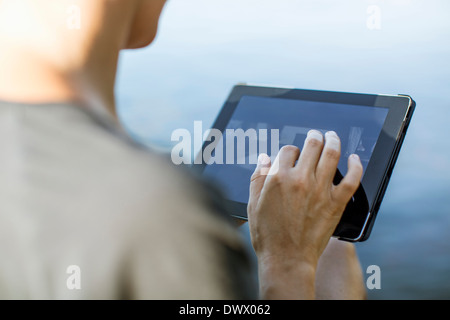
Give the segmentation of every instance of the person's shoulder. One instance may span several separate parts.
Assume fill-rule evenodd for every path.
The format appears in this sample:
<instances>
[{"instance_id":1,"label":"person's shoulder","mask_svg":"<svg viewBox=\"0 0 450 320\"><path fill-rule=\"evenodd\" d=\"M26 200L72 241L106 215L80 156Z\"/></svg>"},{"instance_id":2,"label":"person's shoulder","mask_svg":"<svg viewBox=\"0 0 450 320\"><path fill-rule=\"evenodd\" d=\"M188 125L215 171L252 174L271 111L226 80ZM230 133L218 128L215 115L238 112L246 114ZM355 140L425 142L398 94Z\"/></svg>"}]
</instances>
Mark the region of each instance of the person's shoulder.
<instances>
[{"instance_id":1,"label":"person's shoulder","mask_svg":"<svg viewBox=\"0 0 450 320\"><path fill-rule=\"evenodd\" d=\"M132 253L126 254L134 271L134 276L131 281L136 280L134 296L144 298L237 298L254 296L250 276L250 262L244 247L243 241L228 212L221 192L216 186L202 178L190 168L173 164L168 154L157 152L117 132L108 135L100 134L97 143L104 145L111 145L107 157L112 159L108 169L114 177L114 185L121 190L115 193L120 202L114 199L115 207L121 207L120 217L110 225L112 233L130 248ZM171 283L171 279L177 279L175 283Z\"/></svg>"},{"instance_id":2,"label":"person's shoulder","mask_svg":"<svg viewBox=\"0 0 450 320\"><path fill-rule=\"evenodd\" d=\"M227 211L222 194L216 186L205 180L188 167L174 165L168 153L162 152L131 138L128 133L108 119L88 110L84 110L89 117L79 122L76 132L86 136L85 151L92 163L96 163L98 167L95 173L99 179L106 180L105 187L119 192L115 194L120 198L125 198L135 202L135 208L142 208L146 217L150 215L161 223L176 220L185 222L190 221L200 225L209 224L210 228L216 226L223 229L224 224L231 225L231 219ZM139 210L133 210L135 216L139 216Z\"/></svg>"}]
</instances>

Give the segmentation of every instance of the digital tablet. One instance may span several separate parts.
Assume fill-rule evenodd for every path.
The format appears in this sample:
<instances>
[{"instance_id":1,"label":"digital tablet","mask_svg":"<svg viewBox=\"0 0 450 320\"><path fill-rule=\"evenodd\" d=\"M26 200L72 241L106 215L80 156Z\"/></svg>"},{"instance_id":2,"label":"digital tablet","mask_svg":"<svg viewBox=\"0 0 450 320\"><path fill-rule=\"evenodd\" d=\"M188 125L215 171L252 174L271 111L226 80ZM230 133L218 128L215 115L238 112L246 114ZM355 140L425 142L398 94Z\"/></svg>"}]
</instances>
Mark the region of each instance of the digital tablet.
<instances>
[{"instance_id":1,"label":"digital tablet","mask_svg":"<svg viewBox=\"0 0 450 320\"><path fill-rule=\"evenodd\" d=\"M364 169L361 185L349 203L333 235L340 239L354 242L368 239L402 144L416 104L408 95L380 95L322 91L243 85L237 85L233 89L218 116L212 128L205 136L204 142L195 162L203 175L221 186L231 213L238 218L247 219L247 204L249 196L250 177L255 169L258 155L263 152L268 154L273 161L281 147L285 145L295 145L301 149L308 131L313 128L322 132L335 131L341 139L341 156L334 182L336 185L347 171L347 157L354 153L359 155Z\"/></svg>"}]
</instances>

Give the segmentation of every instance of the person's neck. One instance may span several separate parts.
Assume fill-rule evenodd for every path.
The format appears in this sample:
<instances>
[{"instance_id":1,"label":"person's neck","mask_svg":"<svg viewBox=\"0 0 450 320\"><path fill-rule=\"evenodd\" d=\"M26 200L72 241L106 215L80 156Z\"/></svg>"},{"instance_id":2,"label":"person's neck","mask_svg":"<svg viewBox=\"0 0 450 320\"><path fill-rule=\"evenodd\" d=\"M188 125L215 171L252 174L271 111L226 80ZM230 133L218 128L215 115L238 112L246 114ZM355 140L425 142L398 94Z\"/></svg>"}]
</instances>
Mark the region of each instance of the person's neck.
<instances>
[{"instance_id":1,"label":"person's neck","mask_svg":"<svg viewBox=\"0 0 450 320\"><path fill-rule=\"evenodd\" d=\"M115 104L114 89L118 52L111 52L108 57L104 57L101 63L89 62L85 65L72 70L57 69L50 63L35 53L11 46L6 46L0 41L0 48L7 48L0 51L0 96L0 100L28 103L76 102L96 108L105 108L115 116Z\"/></svg>"},{"instance_id":2,"label":"person's neck","mask_svg":"<svg viewBox=\"0 0 450 320\"><path fill-rule=\"evenodd\" d=\"M46 14L40 7L35 10L42 10L41 15L32 15L33 10L29 10L24 13L13 7L16 2L8 2L12 8L4 8L0 15L0 100L35 104L42 103L67 102L75 102L95 108L105 108L116 117L114 91L116 72L120 49L123 47L123 38L127 31L123 24L118 24L114 16L104 17L92 7L89 11L85 9L83 24L80 30L71 30L66 27L64 18L57 27L50 24L45 25ZM12 26L12 19L17 19L16 24Z\"/></svg>"}]
</instances>

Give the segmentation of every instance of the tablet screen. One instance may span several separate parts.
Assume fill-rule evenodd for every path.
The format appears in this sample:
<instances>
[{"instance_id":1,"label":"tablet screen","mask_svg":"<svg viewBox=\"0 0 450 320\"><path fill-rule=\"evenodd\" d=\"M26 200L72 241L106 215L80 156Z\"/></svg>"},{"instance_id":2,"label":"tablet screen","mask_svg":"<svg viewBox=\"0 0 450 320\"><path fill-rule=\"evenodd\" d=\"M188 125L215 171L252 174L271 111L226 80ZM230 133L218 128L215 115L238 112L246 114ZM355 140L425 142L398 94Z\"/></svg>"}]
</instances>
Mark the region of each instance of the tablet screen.
<instances>
[{"instance_id":1,"label":"tablet screen","mask_svg":"<svg viewBox=\"0 0 450 320\"><path fill-rule=\"evenodd\" d=\"M324 133L332 130L336 132L341 140L341 157L338 167L344 176L347 171L347 157L354 152L360 156L365 171L369 162L388 113L389 108L363 106L267 97L243 96L233 112L229 121L222 133L221 141L215 141L216 146L223 146L223 153L227 161L212 163L205 166L204 174L221 185L228 199L242 203L247 203L249 195L249 184L250 178L256 166L257 155L262 152L269 154L273 161L279 149L285 145L294 145L302 149L307 132L311 129L316 129ZM238 137L232 134L240 130L245 133L244 145L238 141Z\"/></svg>"}]
</instances>

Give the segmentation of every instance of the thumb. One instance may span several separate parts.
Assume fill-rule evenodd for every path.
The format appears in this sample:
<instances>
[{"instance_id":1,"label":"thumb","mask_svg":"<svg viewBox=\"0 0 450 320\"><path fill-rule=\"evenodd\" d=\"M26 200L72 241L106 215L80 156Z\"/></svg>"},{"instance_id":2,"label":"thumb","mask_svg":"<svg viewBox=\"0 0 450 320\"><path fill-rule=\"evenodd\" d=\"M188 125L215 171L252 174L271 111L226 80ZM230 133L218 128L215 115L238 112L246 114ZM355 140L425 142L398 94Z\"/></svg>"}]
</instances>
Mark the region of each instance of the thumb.
<instances>
[{"instance_id":1,"label":"thumb","mask_svg":"<svg viewBox=\"0 0 450 320\"><path fill-rule=\"evenodd\" d=\"M251 177L250 186L250 192L249 205L257 203L259 199L261 191L263 187L268 173L271 166L271 159L267 154L263 153L259 155L258 160L257 166L254 172Z\"/></svg>"}]
</instances>

